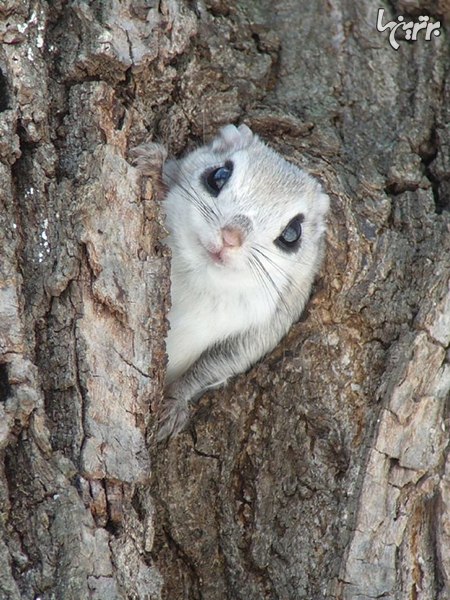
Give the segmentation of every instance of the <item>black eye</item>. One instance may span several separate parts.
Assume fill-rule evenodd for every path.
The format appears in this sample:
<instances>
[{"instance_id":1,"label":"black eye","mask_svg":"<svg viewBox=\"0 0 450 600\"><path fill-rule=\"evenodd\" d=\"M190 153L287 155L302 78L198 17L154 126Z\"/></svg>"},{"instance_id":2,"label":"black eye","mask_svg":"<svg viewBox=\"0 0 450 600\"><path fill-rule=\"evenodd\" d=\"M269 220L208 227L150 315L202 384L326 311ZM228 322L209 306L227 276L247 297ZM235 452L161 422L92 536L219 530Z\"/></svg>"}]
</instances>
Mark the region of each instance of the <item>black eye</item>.
<instances>
[{"instance_id":1,"label":"black eye","mask_svg":"<svg viewBox=\"0 0 450 600\"><path fill-rule=\"evenodd\" d=\"M204 177L204 182L207 188L213 195L217 197L223 187L230 177L233 170L233 165L231 161L227 161L223 166L206 173L203 177Z\"/></svg>"},{"instance_id":2,"label":"black eye","mask_svg":"<svg viewBox=\"0 0 450 600\"><path fill-rule=\"evenodd\" d=\"M293 250L298 246L301 237L302 231L302 223L304 219L304 215L299 215L292 219L278 238L273 242L281 248L288 251Z\"/></svg>"}]
</instances>

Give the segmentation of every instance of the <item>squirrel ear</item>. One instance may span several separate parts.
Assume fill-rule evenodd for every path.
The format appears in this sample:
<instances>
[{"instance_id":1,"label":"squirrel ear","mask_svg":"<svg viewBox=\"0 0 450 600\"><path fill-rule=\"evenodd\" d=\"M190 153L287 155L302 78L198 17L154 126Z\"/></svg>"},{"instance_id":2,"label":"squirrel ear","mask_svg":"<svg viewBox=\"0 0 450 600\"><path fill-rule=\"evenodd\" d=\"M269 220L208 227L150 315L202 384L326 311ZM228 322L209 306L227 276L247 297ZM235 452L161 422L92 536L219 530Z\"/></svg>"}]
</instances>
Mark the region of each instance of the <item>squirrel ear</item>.
<instances>
[{"instance_id":1,"label":"squirrel ear","mask_svg":"<svg viewBox=\"0 0 450 600\"><path fill-rule=\"evenodd\" d=\"M220 129L219 134L211 143L211 150L221 152L231 149L235 150L244 148L250 145L256 136L247 125L243 124L238 127L230 124Z\"/></svg>"},{"instance_id":2,"label":"squirrel ear","mask_svg":"<svg viewBox=\"0 0 450 600\"><path fill-rule=\"evenodd\" d=\"M318 194L317 207L319 212L323 217L328 212L330 204L330 199L328 195L322 191L321 191L319 195Z\"/></svg>"}]
</instances>

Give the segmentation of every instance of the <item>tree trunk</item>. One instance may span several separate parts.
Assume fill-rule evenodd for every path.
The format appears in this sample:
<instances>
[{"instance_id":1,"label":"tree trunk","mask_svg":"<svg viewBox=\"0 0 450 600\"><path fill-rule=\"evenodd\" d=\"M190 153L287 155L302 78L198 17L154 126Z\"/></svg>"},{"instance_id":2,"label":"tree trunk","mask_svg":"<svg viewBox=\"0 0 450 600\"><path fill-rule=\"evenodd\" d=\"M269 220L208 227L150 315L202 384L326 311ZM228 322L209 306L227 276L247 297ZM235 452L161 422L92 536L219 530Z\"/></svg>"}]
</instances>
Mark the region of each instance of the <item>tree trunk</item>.
<instances>
[{"instance_id":1,"label":"tree trunk","mask_svg":"<svg viewBox=\"0 0 450 600\"><path fill-rule=\"evenodd\" d=\"M450 53L446 29L450 16L449 2L400 0L384 5L384 23L403 15L407 23L426 13L442 23L440 35L400 41L398 51L389 44L389 31L376 30L379 4L366 0L227 2L222 0L110 2L5 0L0 6L0 478L0 598L9 600L292 599L446 599L450 597L450 464L448 460L450 367ZM242 121L288 158L321 177L332 199L326 260L306 313L274 352L226 388L204 396L193 411L190 429L164 446L153 441L155 407L161 399L164 380L170 258L164 244L164 216L151 178L141 180L127 158L129 149L148 138L164 142L172 155L210 138L222 124Z\"/></svg>"}]
</instances>

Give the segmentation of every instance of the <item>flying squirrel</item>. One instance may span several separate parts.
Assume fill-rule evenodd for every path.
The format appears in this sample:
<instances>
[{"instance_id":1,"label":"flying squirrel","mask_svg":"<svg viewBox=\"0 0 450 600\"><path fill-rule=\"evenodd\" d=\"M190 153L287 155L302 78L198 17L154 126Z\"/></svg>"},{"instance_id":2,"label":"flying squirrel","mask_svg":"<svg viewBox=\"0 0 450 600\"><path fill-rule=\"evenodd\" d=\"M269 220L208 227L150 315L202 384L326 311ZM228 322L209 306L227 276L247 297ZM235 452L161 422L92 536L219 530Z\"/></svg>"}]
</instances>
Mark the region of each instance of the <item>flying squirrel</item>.
<instances>
[{"instance_id":1,"label":"flying squirrel","mask_svg":"<svg viewBox=\"0 0 450 600\"><path fill-rule=\"evenodd\" d=\"M162 180L166 191L162 204L166 215L167 243L171 250L171 309L168 315L170 326L166 341L168 360L164 403L159 416L158 441L177 434L185 428L189 418L189 404L206 390L225 385L229 378L243 372L274 348L299 318L309 297L314 279L321 264L324 251L324 236L329 199L318 181L304 170L289 162L268 146L244 124L237 127L231 124L223 127L211 142L196 149L182 158L164 162L167 153L160 144L142 144L135 152L137 166L144 172L154 172L155 163L163 163Z\"/></svg>"}]
</instances>

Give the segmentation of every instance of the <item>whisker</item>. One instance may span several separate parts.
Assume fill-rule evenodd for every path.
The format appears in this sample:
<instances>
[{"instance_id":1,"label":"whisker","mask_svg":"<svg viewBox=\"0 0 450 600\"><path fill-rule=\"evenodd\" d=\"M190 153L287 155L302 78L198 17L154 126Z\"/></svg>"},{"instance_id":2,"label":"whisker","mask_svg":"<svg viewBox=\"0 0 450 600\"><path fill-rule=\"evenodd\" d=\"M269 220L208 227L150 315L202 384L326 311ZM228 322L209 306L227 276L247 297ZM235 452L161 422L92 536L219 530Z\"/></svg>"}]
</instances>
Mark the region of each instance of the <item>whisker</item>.
<instances>
[{"instance_id":1,"label":"whisker","mask_svg":"<svg viewBox=\"0 0 450 600\"><path fill-rule=\"evenodd\" d=\"M264 271L262 271L261 266L253 256L250 256L249 265L252 272L255 278L261 285L270 300L277 301L278 297L274 295L272 287L268 283L265 276Z\"/></svg>"},{"instance_id":2,"label":"whisker","mask_svg":"<svg viewBox=\"0 0 450 600\"><path fill-rule=\"evenodd\" d=\"M183 193L185 199L193 205L204 217L208 221L212 223L218 220L218 216L214 209L206 204L196 193L191 183L184 174L182 181L167 177L170 183L177 185Z\"/></svg>"},{"instance_id":3,"label":"whisker","mask_svg":"<svg viewBox=\"0 0 450 600\"><path fill-rule=\"evenodd\" d=\"M298 263L298 259L289 258L289 256L285 253L281 253L274 250L271 250L265 246L261 245L262 244L253 243L252 246L256 248L260 248L269 253L281 258L286 261L294 263Z\"/></svg>"},{"instance_id":4,"label":"whisker","mask_svg":"<svg viewBox=\"0 0 450 600\"><path fill-rule=\"evenodd\" d=\"M182 174L183 181L188 185L191 190L191 194L209 210L216 217L218 216L217 215L213 208L205 203L197 194L195 189L192 184L192 181L188 178L186 174Z\"/></svg>"},{"instance_id":5,"label":"whisker","mask_svg":"<svg viewBox=\"0 0 450 600\"><path fill-rule=\"evenodd\" d=\"M298 293L301 297L305 297L305 291L297 285L293 277L288 274L285 270L262 251L255 247L254 246L254 251L264 258L270 265L272 267L278 271L285 279L287 283L289 288L294 288Z\"/></svg>"},{"instance_id":6,"label":"whisker","mask_svg":"<svg viewBox=\"0 0 450 600\"><path fill-rule=\"evenodd\" d=\"M282 293L278 287L275 281L267 269L262 262L259 257L258 257L253 254L252 257L258 266L261 272L264 276L266 280L267 284L271 283L271 288L275 291L279 299L289 313L291 313L291 309L286 302Z\"/></svg>"}]
</instances>

